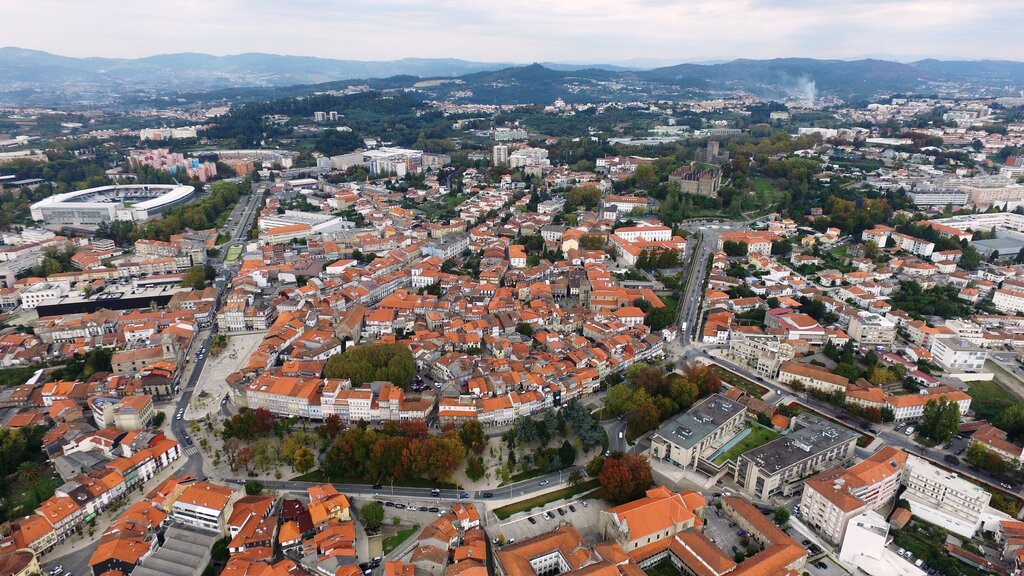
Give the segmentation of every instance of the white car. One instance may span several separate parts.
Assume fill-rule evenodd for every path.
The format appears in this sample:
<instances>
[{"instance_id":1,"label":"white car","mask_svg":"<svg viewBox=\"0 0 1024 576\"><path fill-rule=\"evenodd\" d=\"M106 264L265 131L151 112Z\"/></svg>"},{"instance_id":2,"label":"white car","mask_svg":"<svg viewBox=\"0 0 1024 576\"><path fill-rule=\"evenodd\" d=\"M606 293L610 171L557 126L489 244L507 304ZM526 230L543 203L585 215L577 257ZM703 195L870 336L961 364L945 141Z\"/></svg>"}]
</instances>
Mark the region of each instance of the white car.
<instances>
[{"instance_id":1,"label":"white car","mask_svg":"<svg viewBox=\"0 0 1024 576\"><path fill-rule=\"evenodd\" d=\"M54 567L48 573L52 575L59 574L62 570L63 569L62 565L58 565Z\"/></svg>"}]
</instances>

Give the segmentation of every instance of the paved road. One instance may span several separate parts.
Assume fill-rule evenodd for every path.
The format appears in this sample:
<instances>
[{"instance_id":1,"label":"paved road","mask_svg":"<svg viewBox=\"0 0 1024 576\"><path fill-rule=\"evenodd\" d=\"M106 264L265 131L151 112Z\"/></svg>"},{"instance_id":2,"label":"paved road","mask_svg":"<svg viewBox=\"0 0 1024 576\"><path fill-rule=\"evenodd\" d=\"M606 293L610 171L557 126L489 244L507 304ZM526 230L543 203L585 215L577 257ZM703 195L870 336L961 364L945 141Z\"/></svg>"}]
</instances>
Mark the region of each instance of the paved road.
<instances>
[{"instance_id":1,"label":"paved road","mask_svg":"<svg viewBox=\"0 0 1024 576\"><path fill-rule=\"evenodd\" d=\"M171 432L179 442L187 460L179 470L180 474L191 474L197 477L204 477L202 452L196 446L188 444L188 421L183 418L179 420L175 418L179 410L184 411L191 399L197 383L203 372L206 361L206 355L201 359L196 359L195 352L202 348L208 349L211 340L216 331L215 327L214 330L204 331L186 354L187 361L195 362L190 376L187 381L181 384L182 392L169 415ZM232 240L220 246L220 255L210 263L225 277L224 286L218 286L222 294L226 286L237 271L238 266L224 267L224 261L228 248L234 245L244 245L247 240L247 233L259 209L261 194L253 193L243 197L232 211L232 221L234 225L230 232ZM88 561L95 546L92 542L82 541L74 551L58 558L50 559L43 564L43 572L48 573L55 565L61 565L64 573L69 572L75 576L84 576L90 573ZM214 315L222 303L219 296ZM98 540L101 534L97 532L94 539Z\"/></svg>"}]
</instances>

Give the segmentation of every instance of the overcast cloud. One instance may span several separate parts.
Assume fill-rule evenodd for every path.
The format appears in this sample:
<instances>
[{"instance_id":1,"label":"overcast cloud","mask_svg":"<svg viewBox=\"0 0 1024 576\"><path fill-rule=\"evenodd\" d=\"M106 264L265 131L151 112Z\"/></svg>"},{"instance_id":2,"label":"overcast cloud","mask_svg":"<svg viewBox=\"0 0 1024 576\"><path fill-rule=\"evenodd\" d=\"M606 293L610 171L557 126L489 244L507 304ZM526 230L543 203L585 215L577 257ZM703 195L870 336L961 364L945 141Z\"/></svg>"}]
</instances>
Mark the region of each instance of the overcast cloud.
<instances>
[{"instance_id":1,"label":"overcast cloud","mask_svg":"<svg viewBox=\"0 0 1024 576\"><path fill-rule=\"evenodd\" d=\"M536 61L609 63L641 59L668 61L696 61L797 56L849 59L872 55L907 60L925 57L964 59L986 58L1016 60L1024 59L1024 38L1018 20L1024 0L985 2L978 0L757 0L519 0L505 3L491 0L99 0L0 0L3 29L0 44L42 50L69 56L139 57L174 52L205 52L219 55L258 52L362 60L451 57L479 61L518 62Z\"/></svg>"}]
</instances>

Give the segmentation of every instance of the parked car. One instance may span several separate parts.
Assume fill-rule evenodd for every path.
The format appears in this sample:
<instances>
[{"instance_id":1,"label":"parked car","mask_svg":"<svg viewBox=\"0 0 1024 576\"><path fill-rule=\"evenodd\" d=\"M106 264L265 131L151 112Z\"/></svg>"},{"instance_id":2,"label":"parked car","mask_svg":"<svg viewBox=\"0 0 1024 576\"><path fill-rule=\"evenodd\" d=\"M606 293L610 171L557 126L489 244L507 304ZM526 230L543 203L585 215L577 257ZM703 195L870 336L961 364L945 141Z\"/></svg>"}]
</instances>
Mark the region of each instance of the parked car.
<instances>
[{"instance_id":1,"label":"parked car","mask_svg":"<svg viewBox=\"0 0 1024 576\"><path fill-rule=\"evenodd\" d=\"M390 501L385 501L384 504L385 507L395 507L395 503Z\"/></svg>"},{"instance_id":2,"label":"parked car","mask_svg":"<svg viewBox=\"0 0 1024 576\"><path fill-rule=\"evenodd\" d=\"M824 562L820 561L814 565L820 569L824 570L828 569L828 565Z\"/></svg>"},{"instance_id":3,"label":"parked car","mask_svg":"<svg viewBox=\"0 0 1024 576\"><path fill-rule=\"evenodd\" d=\"M430 512L434 512L433 513L439 512L439 508L437 507L431 507L427 510Z\"/></svg>"},{"instance_id":4,"label":"parked car","mask_svg":"<svg viewBox=\"0 0 1024 576\"><path fill-rule=\"evenodd\" d=\"M532 524L536 524L537 521L536 520L533 516L529 516L531 517L528 517L528 521Z\"/></svg>"},{"instance_id":5,"label":"parked car","mask_svg":"<svg viewBox=\"0 0 1024 576\"><path fill-rule=\"evenodd\" d=\"M588 507L588 504L586 500L583 500L579 503L584 507Z\"/></svg>"},{"instance_id":6,"label":"parked car","mask_svg":"<svg viewBox=\"0 0 1024 576\"><path fill-rule=\"evenodd\" d=\"M494 494L491 492L484 492L483 494L482 492L482 497L486 499L487 498L492 498Z\"/></svg>"},{"instance_id":7,"label":"parked car","mask_svg":"<svg viewBox=\"0 0 1024 576\"><path fill-rule=\"evenodd\" d=\"M572 505L570 504L568 507L571 512L576 512L576 508Z\"/></svg>"}]
</instances>

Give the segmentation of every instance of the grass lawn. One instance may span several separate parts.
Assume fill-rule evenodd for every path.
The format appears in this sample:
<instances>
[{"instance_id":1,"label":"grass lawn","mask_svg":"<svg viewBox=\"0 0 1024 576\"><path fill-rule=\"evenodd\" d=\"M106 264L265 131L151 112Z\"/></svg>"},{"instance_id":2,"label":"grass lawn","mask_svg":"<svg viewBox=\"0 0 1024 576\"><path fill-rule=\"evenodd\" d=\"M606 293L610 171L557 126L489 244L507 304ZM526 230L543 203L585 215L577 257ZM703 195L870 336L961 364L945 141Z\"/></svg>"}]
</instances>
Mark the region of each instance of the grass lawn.
<instances>
[{"instance_id":1,"label":"grass lawn","mask_svg":"<svg viewBox=\"0 0 1024 576\"><path fill-rule=\"evenodd\" d=\"M665 559L650 567L644 568L644 572L649 576L682 576L683 574L672 562L671 560Z\"/></svg>"},{"instance_id":2,"label":"grass lawn","mask_svg":"<svg viewBox=\"0 0 1024 576\"><path fill-rule=\"evenodd\" d=\"M25 383L41 366L28 366L26 367L17 367L0 370L0 386L19 386Z\"/></svg>"},{"instance_id":3,"label":"grass lawn","mask_svg":"<svg viewBox=\"0 0 1024 576\"><path fill-rule=\"evenodd\" d=\"M502 483L499 485L505 485L541 476L553 471L545 469L534 469L518 473L511 476L508 483Z\"/></svg>"},{"instance_id":4,"label":"grass lawn","mask_svg":"<svg viewBox=\"0 0 1024 576\"><path fill-rule=\"evenodd\" d=\"M419 530L419 524L398 532L396 535L384 538L382 543L383 553L386 555L399 546L405 541Z\"/></svg>"},{"instance_id":5,"label":"grass lawn","mask_svg":"<svg viewBox=\"0 0 1024 576\"><path fill-rule=\"evenodd\" d=\"M722 367L714 364L711 369L725 382L749 394L758 398L762 398L768 392L767 388Z\"/></svg>"},{"instance_id":6,"label":"grass lawn","mask_svg":"<svg viewBox=\"0 0 1024 576\"><path fill-rule=\"evenodd\" d=\"M19 481L12 486L10 492L10 505L9 516L13 518L31 513L39 504L52 496L57 488L64 483L52 468L48 468L46 474L26 485Z\"/></svg>"},{"instance_id":7,"label":"grass lawn","mask_svg":"<svg viewBox=\"0 0 1024 576\"><path fill-rule=\"evenodd\" d=\"M548 503L580 494L589 492L599 488L599 484L597 480L591 480L574 487L568 487L534 497L529 499L516 502L493 510L494 513L499 519L504 520L517 513L531 510L536 507L542 506Z\"/></svg>"},{"instance_id":8,"label":"grass lawn","mask_svg":"<svg viewBox=\"0 0 1024 576\"><path fill-rule=\"evenodd\" d=\"M721 465L727 461L734 460L740 455L750 450L765 444L780 437L780 435L772 430L759 426L750 426L752 432L724 453L714 460L714 465Z\"/></svg>"},{"instance_id":9,"label":"grass lawn","mask_svg":"<svg viewBox=\"0 0 1024 576\"><path fill-rule=\"evenodd\" d=\"M225 258L225 261L230 264L238 261L242 253L242 248L236 245L229 248Z\"/></svg>"},{"instance_id":10,"label":"grass lawn","mask_svg":"<svg viewBox=\"0 0 1024 576\"><path fill-rule=\"evenodd\" d=\"M356 484L371 485L365 479L356 477L333 477L329 478L324 475L322 471L318 469L299 476L293 477L291 481L302 482L349 484ZM394 482L394 486L426 488L457 489L457 485L446 482L435 482L430 480L419 478L408 478ZM391 482L385 479L381 481L383 493L391 486Z\"/></svg>"},{"instance_id":11,"label":"grass lawn","mask_svg":"<svg viewBox=\"0 0 1024 576\"><path fill-rule=\"evenodd\" d=\"M1004 410L1018 401L1017 397L996 380L991 381L971 382L967 393L972 397L971 408L975 413L978 419L983 419L993 422L997 420Z\"/></svg>"}]
</instances>

